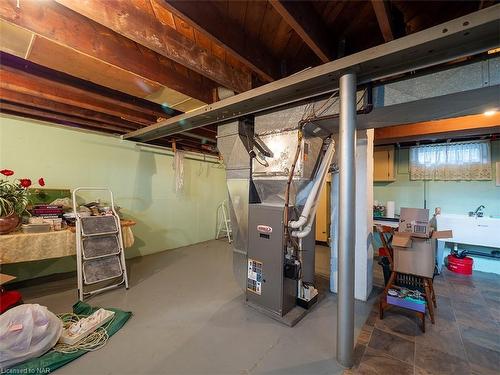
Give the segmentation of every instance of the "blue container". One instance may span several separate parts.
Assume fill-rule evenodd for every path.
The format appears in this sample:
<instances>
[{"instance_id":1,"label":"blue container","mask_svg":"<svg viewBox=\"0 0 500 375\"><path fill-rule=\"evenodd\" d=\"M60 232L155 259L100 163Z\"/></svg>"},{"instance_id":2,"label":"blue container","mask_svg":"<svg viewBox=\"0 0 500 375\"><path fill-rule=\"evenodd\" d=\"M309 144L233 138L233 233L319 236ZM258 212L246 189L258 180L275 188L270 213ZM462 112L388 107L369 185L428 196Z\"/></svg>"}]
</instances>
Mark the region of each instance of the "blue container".
<instances>
[{"instance_id":1,"label":"blue container","mask_svg":"<svg viewBox=\"0 0 500 375\"><path fill-rule=\"evenodd\" d=\"M403 298L395 297L388 295L387 298L387 302L388 304L401 307L415 311L425 313L426 308L426 304L425 301L420 302L416 302L409 299Z\"/></svg>"}]
</instances>

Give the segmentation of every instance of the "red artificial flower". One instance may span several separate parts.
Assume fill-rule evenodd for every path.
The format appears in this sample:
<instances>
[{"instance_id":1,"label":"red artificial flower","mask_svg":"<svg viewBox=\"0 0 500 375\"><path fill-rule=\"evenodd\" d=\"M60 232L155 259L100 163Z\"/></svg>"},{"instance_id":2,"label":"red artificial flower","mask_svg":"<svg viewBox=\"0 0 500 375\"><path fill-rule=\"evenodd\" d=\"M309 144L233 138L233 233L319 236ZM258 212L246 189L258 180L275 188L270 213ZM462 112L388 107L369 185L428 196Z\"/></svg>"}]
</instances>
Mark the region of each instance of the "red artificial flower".
<instances>
[{"instance_id":1,"label":"red artificial flower","mask_svg":"<svg viewBox=\"0 0 500 375\"><path fill-rule=\"evenodd\" d=\"M32 183L30 179L20 179L19 181L21 186L24 188L26 188L30 187Z\"/></svg>"},{"instance_id":2,"label":"red artificial flower","mask_svg":"<svg viewBox=\"0 0 500 375\"><path fill-rule=\"evenodd\" d=\"M0 171L0 173L6 176L10 176L14 174L14 171L6 169L4 169Z\"/></svg>"},{"instance_id":3,"label":"red artificial flower","mask_svg":"<svg viewBox=\"0 0 500 375\"><path fill-rule=\"evenodd\" d=\"M44 185L45 187L45 182L43 178L39 178L38 183L39 185L43 187Z\"/></svg>"}]
</instances>

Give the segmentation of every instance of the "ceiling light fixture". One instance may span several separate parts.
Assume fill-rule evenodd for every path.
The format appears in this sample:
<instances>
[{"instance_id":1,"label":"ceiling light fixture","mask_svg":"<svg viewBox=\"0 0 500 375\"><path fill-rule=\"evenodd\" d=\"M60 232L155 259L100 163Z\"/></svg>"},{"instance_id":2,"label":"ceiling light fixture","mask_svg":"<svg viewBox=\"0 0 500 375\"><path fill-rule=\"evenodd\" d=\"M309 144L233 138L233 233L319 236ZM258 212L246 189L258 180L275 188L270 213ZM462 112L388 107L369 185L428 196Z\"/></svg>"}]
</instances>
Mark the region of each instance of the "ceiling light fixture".
<instances>
[{"instance_id":1,"label":"ceiling light fixture","mask_svg":"<svg viewBox=\"0 0 500 375\"><path fill-rule=\"evenodd\" d=\"M484 115L487 116L494 116L492 115L496 114L496 110L488 110L484 112Z\"/></svg>"}]
</instances>

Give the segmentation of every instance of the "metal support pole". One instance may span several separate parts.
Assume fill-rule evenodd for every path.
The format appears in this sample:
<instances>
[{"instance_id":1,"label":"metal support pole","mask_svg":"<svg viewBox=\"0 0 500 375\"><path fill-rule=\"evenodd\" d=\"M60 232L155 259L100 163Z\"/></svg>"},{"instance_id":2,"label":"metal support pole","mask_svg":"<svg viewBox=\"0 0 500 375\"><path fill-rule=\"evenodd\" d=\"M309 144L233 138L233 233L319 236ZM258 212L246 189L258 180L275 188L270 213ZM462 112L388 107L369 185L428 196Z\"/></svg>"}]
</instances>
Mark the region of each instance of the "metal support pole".
<instances>
[{"instance_id":1,"label":"metal support pole","mask_svg":"<svg viewBox=\"0 0 500 375\"><path fill-rule=\"evenodd\" d=\"M337 361L343 366L349 368L353 366L354 332L354 270L355 248L355 150L356 110L356 73L346 73L340 77L340 113L339 136L340 149L339 164L339 195L338 272L338 299L337 334Z\"/></svg>"}]
</instances>

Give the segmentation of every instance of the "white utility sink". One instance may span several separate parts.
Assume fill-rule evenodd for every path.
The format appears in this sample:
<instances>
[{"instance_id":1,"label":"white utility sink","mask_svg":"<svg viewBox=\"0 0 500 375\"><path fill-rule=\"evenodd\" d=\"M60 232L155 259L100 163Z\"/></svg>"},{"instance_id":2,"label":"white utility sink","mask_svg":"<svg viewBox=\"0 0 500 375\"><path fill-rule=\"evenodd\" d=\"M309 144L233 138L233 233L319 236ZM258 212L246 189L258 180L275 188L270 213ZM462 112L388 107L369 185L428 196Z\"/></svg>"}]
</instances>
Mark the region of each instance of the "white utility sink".
<instances>
[{"instance_id":1,"label":"white utility sink","mask_svg":"<svg viewBox=\"0 0 500 375\"><path fill-rule=\"evenodd\" d=\"M453 230L453 238L445 240L448 242L481 246L500 248L500 219L496 218L482 217L470 217L465 215L447 214L442 214L436 216L437 222L437 230Z\"/></svg>"}]
</instances>

